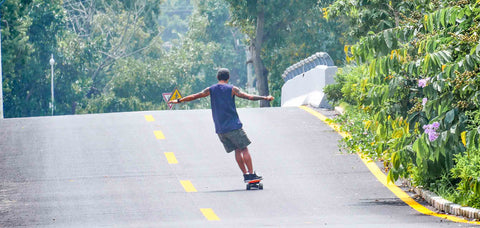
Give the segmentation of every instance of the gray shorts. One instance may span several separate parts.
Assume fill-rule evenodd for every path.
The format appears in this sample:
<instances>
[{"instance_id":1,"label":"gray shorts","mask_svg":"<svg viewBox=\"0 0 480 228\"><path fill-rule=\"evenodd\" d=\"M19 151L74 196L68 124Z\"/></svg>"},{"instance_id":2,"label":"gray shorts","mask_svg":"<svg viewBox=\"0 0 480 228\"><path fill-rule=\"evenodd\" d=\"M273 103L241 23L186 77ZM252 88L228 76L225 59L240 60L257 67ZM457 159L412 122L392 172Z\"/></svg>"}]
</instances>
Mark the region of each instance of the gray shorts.
<instances>
[{"instance_id":1,"label":"gray shorts","mask_svg":"<svg viewBox=\"0 0 480 228\"><path fill-rule=\"evenodd\" d=\"M229 153L237 149L243 149L247 147L251 142L248 138L244 130L242 129L238 129L226 133L218 134L220 141L222 142L227 153Z\"/></svg>"}]
</instances>

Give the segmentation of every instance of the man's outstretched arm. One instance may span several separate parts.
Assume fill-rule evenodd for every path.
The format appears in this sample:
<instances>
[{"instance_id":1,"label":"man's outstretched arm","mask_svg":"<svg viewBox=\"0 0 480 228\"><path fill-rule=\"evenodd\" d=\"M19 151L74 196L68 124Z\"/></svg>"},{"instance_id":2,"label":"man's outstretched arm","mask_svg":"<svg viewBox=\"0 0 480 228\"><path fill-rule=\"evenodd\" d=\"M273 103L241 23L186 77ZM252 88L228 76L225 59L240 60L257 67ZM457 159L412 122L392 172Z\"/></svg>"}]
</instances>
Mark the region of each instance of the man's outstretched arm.
<instances>
[{"instance_id":1,"label":"man's outstretched arm","mask_svg":"<svg viewBox=\"0 0 480 228\"><path fill-rule=\"evenodd\" d=\"M210 91L209 88L207 88L202 91L198 93L187 96L176 100L169 101L168 103L172 103L175 104L183 102L192 101L196 99L202 98L210 95Z\"/></svg>"},{"instance_id":2,"label":"man's outstretched arm","mask_svg":"<svg viewBox=\"0 0 480 228\"><path fill-rule=\"evenodd\" d=\"M248 94L243 92L237 87L233 87L233 94L241 98L251 100L255 100L253 101L260 100L266 100L270 101L274 100L274 97L269 95L270 96L261 96Z\"/></svg>"}]
</instances>

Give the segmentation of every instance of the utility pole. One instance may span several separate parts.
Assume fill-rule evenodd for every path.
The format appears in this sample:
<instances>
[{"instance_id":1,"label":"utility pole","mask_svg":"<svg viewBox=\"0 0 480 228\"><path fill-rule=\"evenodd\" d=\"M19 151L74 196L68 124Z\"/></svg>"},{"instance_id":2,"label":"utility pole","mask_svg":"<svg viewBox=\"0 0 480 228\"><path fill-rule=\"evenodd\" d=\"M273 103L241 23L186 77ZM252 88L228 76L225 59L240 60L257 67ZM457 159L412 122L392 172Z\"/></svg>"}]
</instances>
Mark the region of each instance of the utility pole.
<instances>
[{"instance_id":1,"label":"utility pole","mask_svg":"<svg viewBox=\"0 0 480 228\"><path fill-rule=\"evenodd\" d=\"M52 54L49 62L51 66L51 102L52 112L52 116L54 115L54 111L55 107L54 102L54 67L55 61Z\"/></svg>"}]
</instances>

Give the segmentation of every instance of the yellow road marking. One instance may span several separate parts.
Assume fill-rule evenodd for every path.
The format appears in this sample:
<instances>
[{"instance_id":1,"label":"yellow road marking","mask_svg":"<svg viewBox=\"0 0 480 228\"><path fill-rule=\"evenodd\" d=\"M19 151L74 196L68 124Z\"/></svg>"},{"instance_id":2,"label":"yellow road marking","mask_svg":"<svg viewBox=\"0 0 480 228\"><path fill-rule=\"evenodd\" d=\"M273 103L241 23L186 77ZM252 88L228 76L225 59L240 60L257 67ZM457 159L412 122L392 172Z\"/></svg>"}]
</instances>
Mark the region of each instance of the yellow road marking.
<instances>
[{"instance_id":1,"label":"yellow road marking","mask_svg":"<svg viewBox=\"0 0 480 228\"><path fill-rule=\"evenodd\" d=\"M387 177L374 162L365 158L358 154L362 161L376 178L393 193L400 199L408 205L417 211L423 214L438 217L452 221L457 222L473 224L480 224L480 222L473 221L469 221L455 216L443 214L439 214L432 211L423 206L411 198L410 196L397 186L395 184L387 182ZM315 116L326 123L343 137L346 137L350 134L340 131L340 127L336 124L327 121L328 118L322 114L310 108L305 106L301 106L300 108L306 111Z\"/></svg>"},{"instance_id":2,"label":"yellow road marking","mask_svg":"<svg viewBox=\"0 0 480 228\"><path fill-rule=\"evenodd\" d=\"M315 116L321 120L326 123L333 129L339 133L344 138L348 136L348 134L340 130L340 126L339 126L336 124L330 123L327 121L328 119L327 117L316 111L306 106L300 106L300 108L306 111Z\"/></svg>"},{"instance_id":3,"label":"yellow road marking","mask_svg":"<svg viewBox=\"0 0 480 228\"><path fill-rule=\"evenodd\" d=\"M155 121L155 120L152 115L145 115L145 118L147 122L151 122Z\"/></svg>"},{"instance_id":4,"label":"yellow road marking","mask_svg":"<svg viewBox=\"0 0 480 228\"><path fill-rule=\"evenodd\" d=\"M165 137L162 131L158 130L159 131L154 131L154 133L157 139L165 139Z\"/></svg>"},{"instance_id":5,"label":"yellow road marking","mask_svg":"<svg viewBox=\"0 0 480 228\"><path fill-rule=\"evenodd\" d=\"M190 181L186 180L180 180L181 185L183 186L186 192L197 192L196 188L193 185Z\"/></svg>"},{"instance_id":6,"label":"yellow road marking","mask_svg":"<svg viewBox=\"0 0 480 228\"><path fill-rule=\"evenodd\" d=\"M212 221L217 221L221 219L214 213L214 212L211 208L202 208L200 209L206 219Z\"/></svg>"},{"instance_id":7,"label":"yellow road marking","mask_svg":"<svg viewBox=\"0 0 480 228\"><path fill-rule=\"evenodd\" d=\"M173 152L166 152L164 153L166 157L169 164L177 164L178 162Z\"/></svg>"}]
</instances>

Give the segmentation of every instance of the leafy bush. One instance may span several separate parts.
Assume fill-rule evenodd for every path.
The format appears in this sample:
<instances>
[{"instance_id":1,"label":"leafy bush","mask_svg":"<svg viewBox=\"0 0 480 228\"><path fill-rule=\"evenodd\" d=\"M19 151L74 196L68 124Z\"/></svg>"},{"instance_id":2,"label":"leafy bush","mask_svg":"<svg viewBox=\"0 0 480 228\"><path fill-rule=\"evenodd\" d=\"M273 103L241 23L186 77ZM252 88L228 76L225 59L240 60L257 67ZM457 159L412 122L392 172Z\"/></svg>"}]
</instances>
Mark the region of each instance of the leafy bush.
<instances>
[{"instance_id":1,"label":"leafy bush","mask_svg":"<svg viewBox=\"0 0 480 228\"><path fill-rule=\"evenodd\" d=\"M328 100L334 105L338 105L342 101L350 104L355 105L359 104L364 96L363 93L365 89L365 83L366 81L363 72L364 70L360 67L356 67L351 65L347 65L347 66L339 70L335 77L335 84L328 85L324 88L324 92L326 95Z\"/></svg>"},{"instance_id":2,"label":"leafy bush","mask_svg":"<svg viewBox=\"0 0 480 228\"><path fill-rule=\"evenodd\" d=\"M473 207L480 208L480 150L470 151L469 155L457 155L454 160L455 160L457 164L451 171L454 178L459 178L460 180L457 187L459 194L454 201L463 205L468 205Z\"/></svg>"},{"instance_id":3,"label":"leafy bush","mask_svg":"<svg viewBox=\"0 0 480 228\"><path fill-rule=\"evenodd\" d=\"M393 27L362 37L358 43L345 47L347 60L356 64L337 76L337 84L326 88L327 96L331 96L335 102L346 102L352 105L345 116L336 120L344 125L345 130L350 131L352 137L344 139L345 148L353 152L361 152L375 159L383 160L388 171L388 181L394 181L401 177L411 178L415 184L423 186L446 193L458 187L458 194L451 194L457 200L477 205L473 199L476 193L471 197L471 193L480 188L475 160L470 160L478 150L480 130L480 76L480 46L477 32L480 25L480 1L438 1L435 8L416 1L412 18L406 16Z\"/></svg>"},{"instance_id":4,"label":"leafy bush","mask_svg":"<svg viewBox=\"0 0 480 228\"><path fill-rule=\"evenodd\" d=\"M341 143L340 145L341 149L353 152L361 151L361 152L370 154L371 157L376 157L376 150L374 142L375 141L374 136L371 132L365 130L365 123L371 118L367 112L355 111L349 110L356 107L349 106L346 110L345 114L338 117L335 121L340 124L341 128L340 130L345 132L349 132L350 134L348 137L341 139Z\"/></svg>"}]
</instances>

